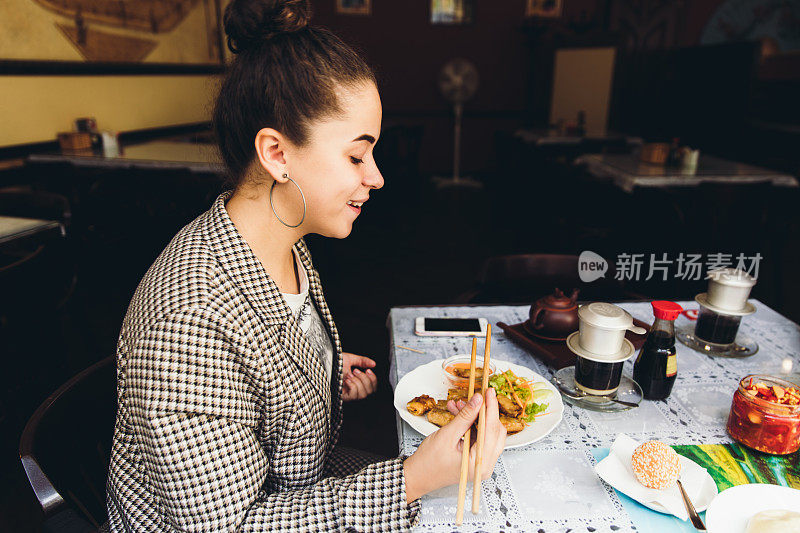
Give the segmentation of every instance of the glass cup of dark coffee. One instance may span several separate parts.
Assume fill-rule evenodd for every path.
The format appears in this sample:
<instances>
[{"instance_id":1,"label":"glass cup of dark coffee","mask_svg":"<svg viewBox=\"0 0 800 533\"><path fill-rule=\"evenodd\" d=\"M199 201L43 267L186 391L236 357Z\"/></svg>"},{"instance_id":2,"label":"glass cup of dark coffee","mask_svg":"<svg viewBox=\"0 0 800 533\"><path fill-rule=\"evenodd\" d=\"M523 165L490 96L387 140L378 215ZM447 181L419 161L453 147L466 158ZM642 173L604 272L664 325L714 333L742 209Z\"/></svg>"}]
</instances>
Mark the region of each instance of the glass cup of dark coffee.
<instances>
[{"instance_id":1,"label":"glass cup of dark coffee","mask_svg":"<svg viewBox=\"0 0 800 533\"><path fill-rule=\"evenodd\" d=\"M623 365L628 356L620 360L611 361L595 358L591 358L584 355L578 355L576 360L575 373L575 380L577 388L588 394L595 395L609 395L614 393L619 387L622 374Z\"/></svg>"},{"instance_id":2,"label":"glass cup of dark coffee","mask_svg":"<svg viewBox=\"0 0 800 533\"><path fill-rule=\"evenodd\" d=\"M695 328L695 336L699 339L709 344L721 346L730 346L735 342L741 321L742 315L727 315L719 313L701 305L699 309L699 312Z\"/></svg>"},{"instance_id":3,"label":"glass cup of dark coffee","mask_svg":"<svg viewBox=\"0 0 800 533\"><path fill-rule=\"evenodd\" d=\"M725 268L708 272L708 291L697 295L695 299L700 305L698 317L695 328L694 337L699 341L707 345L705 349L716 351L724 350L734 345L742 317L754 313L756 308L747 301L751 290L757 281L743 271L731 268Z\"/></svg>"}]
</instances>

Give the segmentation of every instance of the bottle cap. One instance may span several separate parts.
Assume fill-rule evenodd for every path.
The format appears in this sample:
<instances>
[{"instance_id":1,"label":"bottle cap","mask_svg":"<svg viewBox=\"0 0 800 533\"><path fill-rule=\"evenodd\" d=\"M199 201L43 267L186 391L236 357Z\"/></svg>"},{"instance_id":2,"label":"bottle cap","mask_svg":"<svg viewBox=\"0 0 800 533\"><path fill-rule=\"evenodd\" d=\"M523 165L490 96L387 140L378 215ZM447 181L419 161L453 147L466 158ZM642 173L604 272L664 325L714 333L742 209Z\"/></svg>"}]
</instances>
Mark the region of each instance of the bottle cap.
<instances>
[{"instance_id":1,"label":"bottle cap","mask_svg":"<svg viewBox=\"0 0 800 533\"><path fill-rule=\"evenodd\" d=\"M669 301L659 300L652 302L653 311L656 318L673 321L679 316L683 309L679 304Z\"/></svg>"}]
</instances>

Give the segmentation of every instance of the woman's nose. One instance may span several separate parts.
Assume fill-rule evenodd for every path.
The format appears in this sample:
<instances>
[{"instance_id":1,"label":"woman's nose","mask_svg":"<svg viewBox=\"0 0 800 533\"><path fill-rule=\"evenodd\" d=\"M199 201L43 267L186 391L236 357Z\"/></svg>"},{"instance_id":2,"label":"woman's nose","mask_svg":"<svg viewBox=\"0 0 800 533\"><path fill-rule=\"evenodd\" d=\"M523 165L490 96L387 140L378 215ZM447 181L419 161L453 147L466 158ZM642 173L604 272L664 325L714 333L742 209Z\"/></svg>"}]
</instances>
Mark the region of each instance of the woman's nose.
<instances>
[{"instance_id":1,"label":"woman's nose","mask_svg":"<svg viewBox=\"0 0 800 533\"><path fill-rule=\"evenodd\" d=\"M375 162L373 158L365 175L363 182L364 185L373 189L379 189L383 187L384 183L384 179Z\"/></svg>"}]
</instances>

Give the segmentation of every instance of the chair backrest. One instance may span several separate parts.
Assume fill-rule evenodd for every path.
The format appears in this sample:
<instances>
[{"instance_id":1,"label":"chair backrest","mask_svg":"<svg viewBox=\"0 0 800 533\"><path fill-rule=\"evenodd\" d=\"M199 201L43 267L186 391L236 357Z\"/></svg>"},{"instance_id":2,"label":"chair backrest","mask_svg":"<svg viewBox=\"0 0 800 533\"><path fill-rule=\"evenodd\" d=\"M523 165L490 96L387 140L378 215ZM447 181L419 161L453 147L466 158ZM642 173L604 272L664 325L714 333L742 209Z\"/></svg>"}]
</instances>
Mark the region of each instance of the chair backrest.
<instances>
[{"instance_id":1,"label":"chair backrest","mask_svg":"<svg viewBox=\"0 0 800 533\"><path fill-rule=\"evenodd\" d=\"M93 365L72 378L47 398L31 417L22 433L19 454L29 481L47 519L69 512L76 513L96 529L107 520L105 490L116 409L115 357L110 357Z\"/></svg>"}]
</instances>

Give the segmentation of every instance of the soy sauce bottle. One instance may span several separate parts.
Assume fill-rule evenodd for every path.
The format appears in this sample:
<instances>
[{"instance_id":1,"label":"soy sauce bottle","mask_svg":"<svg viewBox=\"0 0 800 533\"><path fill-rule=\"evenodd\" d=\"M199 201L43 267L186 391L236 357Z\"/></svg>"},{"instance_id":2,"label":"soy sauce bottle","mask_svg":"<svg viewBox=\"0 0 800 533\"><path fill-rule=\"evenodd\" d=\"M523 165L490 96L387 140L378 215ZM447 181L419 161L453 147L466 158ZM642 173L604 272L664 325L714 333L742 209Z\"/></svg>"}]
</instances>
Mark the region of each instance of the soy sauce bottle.
<instances>
[{"instance_id":1,"label":"soy sauce bottle","mask_svg":"<svg viewBox=\"0 0 800 533\"><path fill-rule=\"evenodd\" d=\"M634 364L634 379L641 387L645 398L651 400L659 400L667 398L670 394L677 375L677 363L675 343L674 321L684 309L676 303L668 301L652 301L655 320Z\"/></svg>"}]
</instances>

